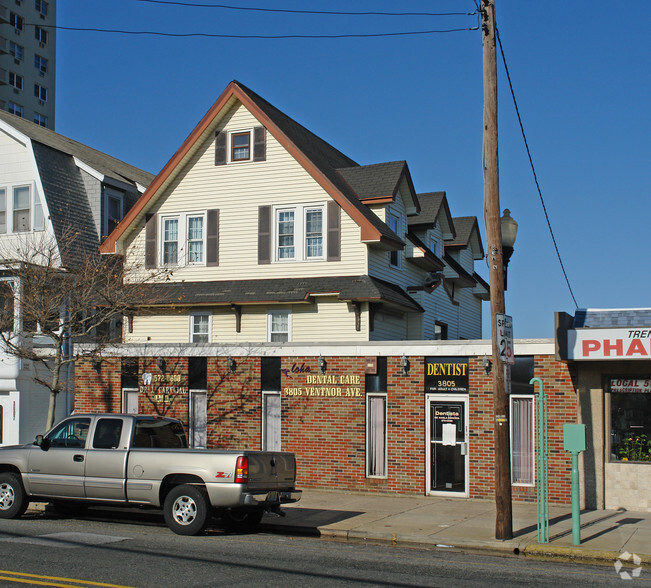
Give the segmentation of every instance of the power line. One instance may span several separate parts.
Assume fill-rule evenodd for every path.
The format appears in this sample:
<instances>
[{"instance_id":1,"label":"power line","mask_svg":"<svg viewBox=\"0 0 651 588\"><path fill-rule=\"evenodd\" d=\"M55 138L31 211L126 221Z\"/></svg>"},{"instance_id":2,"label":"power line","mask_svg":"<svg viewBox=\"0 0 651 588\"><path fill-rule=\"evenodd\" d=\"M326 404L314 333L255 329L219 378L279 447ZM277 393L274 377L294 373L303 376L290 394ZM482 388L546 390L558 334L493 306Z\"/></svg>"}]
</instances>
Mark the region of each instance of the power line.
<instances>
[{"instance_id":1,"label":"power line","mask_svg":"<svg viewBox=\"0 0 651 588\"><path fill-rule=\"evenodd\" d=\"M537 177L531 154L519 110L505 57L503 48L497 27L495 31L503 62L519 125L530 164L534 180L540 199L547 224L559 262L568 288L577 310L579 307L570 284L555 237L551 224L542 193Z\"/></svg>"},{"instance_id":2,"label":"power line","mask_svg":"<svg viewBox=\"0 0 651 588\"><path fill-rule=\"evenodd\" d=\"M362 16L421 16L425 17L458 16L464 16L473 15L476 13L458 12L439 13L421 12L375 12L371 11L363 12L327 11L287 9L248 7L217 4L205 4L190 2L184 2L173 0L135 0L135 1L154 4L179 6L183 7L221 9L275 13L307 14L314 15Z\"/></svg>"},{"instance_id":3,"label":"power line","mask_svg":"<svg viewBox=\"0 0 651 588\"><path fill-rule=\"evenodd\" d=\"M114 34L159 36L164 37L194 37L240 39L332 39L355 38L369 38L426 35L432 34L461 32L478 30L478 27L473 27L431 30L380 33L360 34L353 33L347 34L324 34L320 35L312 34L255 35L251 34L245 34L241 35L233 34L203 33L172 33L157 31L133 31L118 29L109 29L90 27L73 27L57 25L47 25L40 23L26 23L26 25L59 30L86 32L94 32Z\"/></svg>"}]
</instances>

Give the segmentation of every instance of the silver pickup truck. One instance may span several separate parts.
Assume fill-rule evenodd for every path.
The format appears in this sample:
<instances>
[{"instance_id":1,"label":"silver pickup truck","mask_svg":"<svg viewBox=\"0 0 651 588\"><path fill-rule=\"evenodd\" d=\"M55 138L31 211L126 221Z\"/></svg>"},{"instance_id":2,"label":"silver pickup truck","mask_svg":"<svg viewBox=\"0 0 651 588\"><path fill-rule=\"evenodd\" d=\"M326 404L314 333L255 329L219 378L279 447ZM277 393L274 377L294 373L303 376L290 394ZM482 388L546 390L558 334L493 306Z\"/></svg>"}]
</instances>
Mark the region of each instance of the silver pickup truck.
<instances>
[{"instance_id":1,"label":"silver pickup truck","mask_svg":"<svg viewBox=\"0 0 651 588\"><path fill-rule=\"evenodd\" d=\"M294 454L284 452L189 449L182 424L175 419L123 414L79 414L64 419L44 436L39 435L33 444L0 448L0 518L17 518L24 513L30 501L47 501L63 512L81 509L91 504L162 507L166 523L171 530L180 535L195 535L202 533L214 513L227 528L252 529L259 523L265 510L279 511L281 504L299 501L302 492L295 489L296 467Z\"/></svg>"}]
</instances>

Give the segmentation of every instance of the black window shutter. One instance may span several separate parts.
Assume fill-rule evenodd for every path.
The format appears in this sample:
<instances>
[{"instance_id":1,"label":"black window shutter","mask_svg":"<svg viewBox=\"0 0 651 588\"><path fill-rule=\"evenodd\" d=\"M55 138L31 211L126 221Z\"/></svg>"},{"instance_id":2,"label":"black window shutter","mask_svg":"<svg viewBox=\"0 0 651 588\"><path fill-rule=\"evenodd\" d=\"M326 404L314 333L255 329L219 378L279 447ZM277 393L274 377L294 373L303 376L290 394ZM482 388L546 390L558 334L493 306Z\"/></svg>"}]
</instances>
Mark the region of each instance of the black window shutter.
<instances>
[{"instance_id":1,"label":"black window shutter","mask_svg":"<svg viewBox=\"0 0 651 588\"><path fill-rule=\"evenodd\" d=\"M215 136L215 166L227 164L227 151L226 147L227 137L227 133L218 131Z\"/></svg>"},{"instance_id":2,"label":"black window shutter","mask_svg":"<svg viewBox=\"0 0 651 588\"><path fill-rule=\"evenodd\" d=\"M259 206L258 240L258 264L269 264L271 261L271 206Z\"/></svg>"},{"instance_id":3,"label":"black window shutter","mask_svg":"<svg viewBox=\"0 0 651 588\"><path fill-rule=\"evenodd\" d=\"M341 221L341 207L334 201L329 201L327 211L327 261L341 261L341 227L340 229Z\"/></svg>"},{"instance_id":4,"label":"black window shutter","mask_svg":"<svg viewBox=\"0 0 651 588\"><path fill-rule=\"evenodd\" d=\"M253 161L266 161L266 130L263 126L259 126L254 128L254 142Z\"/></svg>"},{"instance_id":5,"label":"black window shutter","mask_svg":"<svg viewBox=\"0 0 651 588\"><path fill-rule=\"evenodd\" d=\"M206 262L207 266L219 266L219 210L217 209L207 211L207 228L206 245L207 249L206 256Z\"/></svg>"},{"instance_id":6,"label":"black window shutter","mask_svg":"<svg viewBox=\"0 0 651 588\"><path fill-rule=\"evenodd\" d=\"M145 237L145 268L149 269L157 267L156 259L157 257L157 215L149 213L146 214Z\"/></svg>"}]
</instances>

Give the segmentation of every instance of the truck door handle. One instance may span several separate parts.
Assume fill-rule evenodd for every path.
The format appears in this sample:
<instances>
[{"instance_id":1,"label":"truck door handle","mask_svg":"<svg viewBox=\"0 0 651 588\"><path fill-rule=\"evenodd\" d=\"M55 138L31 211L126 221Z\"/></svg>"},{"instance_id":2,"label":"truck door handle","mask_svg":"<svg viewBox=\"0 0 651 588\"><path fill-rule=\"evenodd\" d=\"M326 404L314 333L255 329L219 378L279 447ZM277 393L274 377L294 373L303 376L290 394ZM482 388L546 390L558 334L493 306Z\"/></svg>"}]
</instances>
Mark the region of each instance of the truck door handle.
<instances>
[{"instance_id":1,"label":"truck door handle","mask_svg":"<svg viewBox=\"0 0 651 588\"><path fill-rule=\"evenodd\" d=\"M73 460L76 462L83 462L84 460L84 456L81 454L76 454L75 456L74 454Z\"/></svg>"}]
</instances>

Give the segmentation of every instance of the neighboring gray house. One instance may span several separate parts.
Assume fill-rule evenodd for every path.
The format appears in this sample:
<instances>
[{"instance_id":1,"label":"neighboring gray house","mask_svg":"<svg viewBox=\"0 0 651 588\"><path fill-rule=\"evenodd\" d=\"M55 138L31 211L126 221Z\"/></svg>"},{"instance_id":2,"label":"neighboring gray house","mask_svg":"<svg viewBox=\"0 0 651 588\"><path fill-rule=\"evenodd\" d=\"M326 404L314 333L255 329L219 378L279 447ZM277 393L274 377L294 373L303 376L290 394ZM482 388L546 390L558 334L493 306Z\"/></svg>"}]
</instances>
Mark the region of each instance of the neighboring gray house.
<instances>
[{"instance_id":1,"label":"neighboring gray house","mask_svg":"<svg viewBox=\"0 0 651 588\"><path fill-rule=\"evenodd\" d=\"M33 123L5 112L0 112L0 254L4 260L11 257L13 249L29 238L53 238L58 246L71 226L81 234L74 247L59 248L62 266L74 263L74 258L91 251L96 253L102 239L111 232L153 179L153 175ZM0 350L0 445L29 441L42 429L47 409L48 392L37 387L33 380L33 366ZM72 401L68 398L58 402L61 417L72 409ZM0 280L12 281L10 270Z\"/></svg>"}]
</instances>

